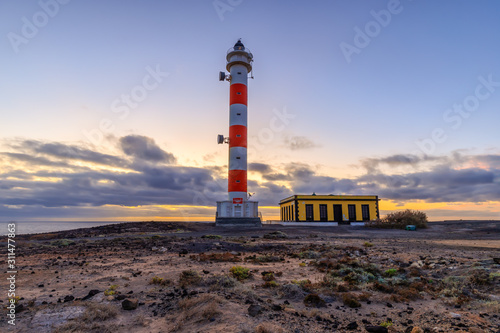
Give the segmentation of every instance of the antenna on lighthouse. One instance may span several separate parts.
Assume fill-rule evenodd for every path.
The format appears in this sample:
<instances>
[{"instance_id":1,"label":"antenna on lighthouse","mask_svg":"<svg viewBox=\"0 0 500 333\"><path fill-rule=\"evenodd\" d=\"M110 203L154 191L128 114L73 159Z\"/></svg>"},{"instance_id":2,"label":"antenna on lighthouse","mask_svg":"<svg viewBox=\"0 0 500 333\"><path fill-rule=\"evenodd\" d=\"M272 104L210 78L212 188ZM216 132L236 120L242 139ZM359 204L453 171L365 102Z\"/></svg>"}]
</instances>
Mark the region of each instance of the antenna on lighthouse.
<instances>
[{"instance_id":1,"label":"antenna on lighthouse","mask_svg":"<svg viewBox=\"0 0 500 333\"><path fill-rule=\"evenodd\" d=\"M219 81L224 81L226 78L226 73L221 71L219 74Z\"/></svg>"}]
</instances>

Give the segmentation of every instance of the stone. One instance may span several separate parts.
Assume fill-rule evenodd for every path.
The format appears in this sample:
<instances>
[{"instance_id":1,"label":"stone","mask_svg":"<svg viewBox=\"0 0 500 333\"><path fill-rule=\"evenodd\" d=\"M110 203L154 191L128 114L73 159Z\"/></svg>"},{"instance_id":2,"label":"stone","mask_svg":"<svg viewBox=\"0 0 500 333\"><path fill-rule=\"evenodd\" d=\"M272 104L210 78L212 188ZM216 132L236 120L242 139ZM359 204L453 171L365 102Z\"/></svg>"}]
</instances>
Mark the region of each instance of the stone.
<instances>
[{"instance_id":1,"label":"stone","mask_svg":"<svg viewBox=\"0 0 500 333\"><path fill-rule=\"evenodd\" d=\"M49 330L53 327L56 327L66 322L70 319L76 318L83 314L86 308L87 307L81 306L67 306L63 308L49 309L44 309L37 312L36 313L31 321L31 329L34 331Z\"/></svg>"},{"instance_id":2,"label":"stone","mask_svg":"<svg viewBox=\"0 0 500 333\"><path fill-rule=\"evenodd\" d=\"M91 290L90 290L88 294L82 298L82 300L86 300L91 298L100 292L99 290L95 289Z\"/></svg>"},{"instance_id":3,"label":"stone","mask_svg":"<svg viewBox=\"0 0 500 333\"><path fill-rule=\"evenodd\" d=\"M138 300L136 299L130 298L132 299L127 299L123 300L122 304L122 308L125 310L134 310L137 308L138 304Z\"/></svg>"},{"instance_id":4,"label":"stone","mask_svg":"<svg viewBox=\"0 0 500 333\"><path fill-rule=\"evenodd\" d=\"M74 300L75 298L74 296L70 295L64 297L64 302L69 302Z\"/></svg>"},{"instance_id":5,"label":"stone","mask_svg":"<svg viewBox=\"0 0 500 333\"><path fill-rule=\"evenodd\" d=\"M353 322L349 323L346 327L347 330L354 330L358 328L358 326L357 322Z\"/></svg>"},{"instance_id":6,"label":"stone","mask_svg":"<svg viewBox=\"0 0 500 333\"><path fill-rule=\"evenodd\" d=\"M249 306L248 311L249 315L253 317L257 316L258 314L262 313L262 307L259 305L253 304Z\"/></svg>"},{"instance_id":7,"label":"stone","mask_svg":"<svg viewBox=\"0 0 500 333\"><path fill-rule=\"evenodd\" d=\"M458 319L456 318L461 318L461 315L457 313L450 312L450 313L451 318Z\"/></svg>"},{"instance_id":8,"label":"stone","mask_svg":"<svg viewBox=\"0 0 500 333\"><path fill-rule=\"evenodd\" d=\"M424 333L423 329L417 326L416 327L412 327L414 328L411 330L411 333Z\"/></svg>"}]
</instances>

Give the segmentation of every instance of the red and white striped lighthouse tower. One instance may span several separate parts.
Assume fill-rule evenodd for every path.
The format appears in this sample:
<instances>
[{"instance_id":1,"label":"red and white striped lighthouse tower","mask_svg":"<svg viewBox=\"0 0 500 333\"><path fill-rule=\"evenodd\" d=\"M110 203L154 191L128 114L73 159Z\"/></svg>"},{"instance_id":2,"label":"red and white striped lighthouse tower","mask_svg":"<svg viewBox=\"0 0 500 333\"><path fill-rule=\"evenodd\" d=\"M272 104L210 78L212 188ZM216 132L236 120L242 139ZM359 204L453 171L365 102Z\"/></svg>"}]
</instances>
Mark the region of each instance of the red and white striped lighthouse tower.
<instances>
[{"instance_id":1,"label":"red and white striped lighthouse tower","mask_svg":"<svg viewBox=\"0 0 500 333\"><path fill-rule=\"evenodd\" d=\"M225 138L220 134L218 138L218 143L229 143L228 187L228 202L218 202L217 217L252 219L254 223L258 215L257 202L247 200L247 87L248 75L252 70L253 54L243 44L239 39L234 47L229 49L226 57L227 61L226 69L230 73L221 72L219 78L221 81L228 80L230 83L230 93L229 102L230 106L229 123L229 137ZM242 220L232 220L238 222L244 222ZM260 217L258 221L260 225Z\"/></svg>"}]
</instances>

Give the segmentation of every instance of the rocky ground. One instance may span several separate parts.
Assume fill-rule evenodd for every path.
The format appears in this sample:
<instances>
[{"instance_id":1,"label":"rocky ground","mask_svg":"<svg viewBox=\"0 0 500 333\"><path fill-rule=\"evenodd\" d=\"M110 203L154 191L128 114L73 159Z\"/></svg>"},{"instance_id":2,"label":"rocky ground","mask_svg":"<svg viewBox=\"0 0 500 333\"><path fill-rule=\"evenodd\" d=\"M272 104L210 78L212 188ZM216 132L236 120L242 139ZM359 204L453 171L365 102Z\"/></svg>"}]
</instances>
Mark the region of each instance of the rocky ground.
<instances>
[{"instance_id":1,"label":"rocky ground","mask_svg":"<svg viewBox=\"0 0 500 333\"><path fill-rule=\"evenodd\" d=\"M430 223L429 228L414 231L371 229L363 227L285 227L267 225L260 229L220 229L210 224L192 223L143 222L118 224L56 233L16 236L18 270L16 295L20 296L17 305L16 326L7 325L6 292L0 301L2 305L0 332L306 332L500 332L500 222ZM0 284L2 290L9 290L3 278ZM4 259L1 267L8 266ZM4 237L2 247L7 248Z\"/></svg>"}]
</instances>

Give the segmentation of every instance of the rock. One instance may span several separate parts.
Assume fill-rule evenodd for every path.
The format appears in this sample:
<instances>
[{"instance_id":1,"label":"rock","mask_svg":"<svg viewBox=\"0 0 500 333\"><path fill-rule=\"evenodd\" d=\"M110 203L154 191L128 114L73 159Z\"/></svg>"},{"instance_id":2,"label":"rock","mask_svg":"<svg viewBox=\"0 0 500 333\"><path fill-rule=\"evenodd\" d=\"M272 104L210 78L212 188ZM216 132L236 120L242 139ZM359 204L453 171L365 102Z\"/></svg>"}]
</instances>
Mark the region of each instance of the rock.
<instances>
[{"instance_id":1,"label":"rock","mask_svg":"<svg viewBox=\"0 0 500 333\"><path fill-rule=\"evenodd\" d=\"M100 292L99 290L95 289L91 290L90 290L88 294L82 298L82 300L86 300L92 297Z\"/></svg>"},{"instance_id":2,"label":"rock","mask_svg":"<svg viewBox=\"0 0 500 333\"><path fill-rule=\"evenodd\" d=\"M499 264L500 264L500 257L498 258L493 258L494 263Z\"/></svg>"},{"instance_id":3,"label":"rock","mask_svg":"<svg viewBox=\"0 0 500 333\"><path fill-rule=\"evenodd\" d=\"M483 330L478 328L469 328L469 333L484 333L487 332Z\"/></svg>"},{"instance_id":4,"label":"rock","mask_svg":"<svg viewBox=\"0 0 500 333\"><path fill-rule=\"evenodd\" d=\"M70 319L76 318L83 314L86 308L87 307L81 306L68 306L61 308L57 309L44 309L37 312L36 313L31 321L31 329L34 331L52 331L52 326L56 327L64 323Z\"/></svg>"},{"instance_id":5,"label":"rock","mask_svg":"<svg viewBox=\"0 0 500 333\"><path fill-rule=\"evenodd\" d=\"M450 312L450 313L451 318L458 319L456 318L461 318L461 315L457 313Z\"/></svg>"},{"instance_id":6,"label":"rock","mask_svg":"<svg viewBox=\"0 0 500 333\"><path fill-rule=\"evenodd\" d=\"M39 284L38 286L39 288L43 288L44 286L44 284Z\"/></svg>"},{"instance_id":7,"label":"rock","mask_svg":"<svg viewBox=\"0 0 500 333\"><path fill-rule=\"evenodd\" d=\"M275 305L272 305L272 309L275 311L281 311L283 309L281 305L277 304L273 304Z\"/></svg>"},{"instance_id":8,"label":"rock","mask_svg":"<svg viewBox=\"0 0 500 333\"><path fill-rule=\"evenodd\" d=\"M184 255L188 254L188 250L187 249L183 249L179 251L179 255Z\"/></svg>"},{"instance_id":9,"label":"rock","mask_svg":"<svg viewBox=\"0 0 500 333\"><path fill-rule=\"evenodd\" d=\"M387 303L386 305L387 307L392 308L393 306L391 303Z\"/></svg>"},{"instance_id":10,"label":"rock","mask_svg":"<svg viewBox=\"0 0 500 333\"><path fill-rule=\"evenodd\" d=\"M365 326L365 330L366 328L367 332L374 333L387 333L388 331L389 330L385 327L381 326Z\"/></svg>"},{"instance_id":11,"label":"rock","mask_svg":"<svg viewBox=\"0 0 500 333\"><path fill-rule=\"evenodd\" d=\"M127 296L123 294L120 294L116 296L115 299L119 301L123 300L127 298Z\"/></svg>"},{"instance_id":12,"label":"rock","mask_svg":"<svg viewBox=\"0 0 500 333\"><path fill-rule=\"evenodd\" d=\"M127 299L123 300L122 304L122 308L125 310L134 310L137 308L138 304L138 300L136 299L130 298L132 299Z\"/></svg>"},{"instance_id":13,"label":"rock","mask_svg":"<svg viewBox=\"0 0 500 333\"><path fill-rule=\"evenodd\" d=\"M258 305L254 304L253 304L249 306L248 311L249 315L253 317L257 316L258 314L262 313L262 307Z\"/></svg>"},{"instance_id":14,"label":"rock","mask_svg":"<svg viewBox=\"0 0 500 333\"><path fill-rule=\"evenodd\" d=\"M423 329L421 329L421 328L417 326L415 327L411 330L411 333L424 333Z\"/></svg>"},{"instance_id":15,"label":"rock","mask_svg":"<svg viewBox=\"0 0 500 333\"><path fill-rule=\"evenodd\" d=\"M347 330L354 330L358 328L358 326L357 322L353 322L349 323L346 327Z\"/></svg>"},{"instance_id":16,"label":"rock","mask_svg":"<svg viewBox=\"0 0 500 333\"><path fill-rule=\"evenodd\" d=\"M74 296L70 295L64 297L64 302L69 302L74 300L75 298Z\"/></svg>"}]
</instances>

